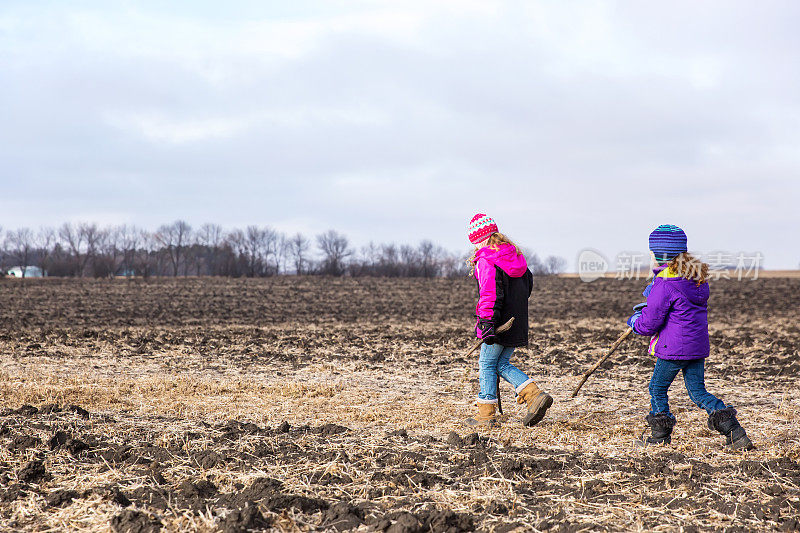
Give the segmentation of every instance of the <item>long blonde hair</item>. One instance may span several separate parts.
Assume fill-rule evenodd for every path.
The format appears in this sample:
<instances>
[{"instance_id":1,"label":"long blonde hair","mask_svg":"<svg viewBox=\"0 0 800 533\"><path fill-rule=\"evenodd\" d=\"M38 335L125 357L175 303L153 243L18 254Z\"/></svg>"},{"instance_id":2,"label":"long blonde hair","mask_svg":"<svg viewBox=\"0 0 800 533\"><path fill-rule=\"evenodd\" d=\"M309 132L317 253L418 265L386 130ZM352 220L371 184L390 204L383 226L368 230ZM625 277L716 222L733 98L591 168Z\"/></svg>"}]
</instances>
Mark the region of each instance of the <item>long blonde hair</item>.
<instances>
[{"instance_id":1,"label":"long blonde hair","mask_svg":"<svg viewBox=\"0 0 800 533\"><path fill-rule=\"evenodd\" d=\"M683 252L671 260L668 265L669 270L684 278L695 282L698 286L707 282L709 265L687 252Z\"/></svg>"},{"instance_id":2,"label":"long blonde hair","mask_svg":"<svg viewBox=\"0 0 800 533\"><path fill-rule=\"evenodd\" d=\"M501 244L509 244L513 246L517 255L522 255L522 252L516 244L503 234L495 231L489 238L486 246L494 250L499 250ZM476 257L478 250L476 249L470 257L466 261L470 266L468 276L473 276L474 274L475 265L477 261Z\"/></svg>"}]
</instances>

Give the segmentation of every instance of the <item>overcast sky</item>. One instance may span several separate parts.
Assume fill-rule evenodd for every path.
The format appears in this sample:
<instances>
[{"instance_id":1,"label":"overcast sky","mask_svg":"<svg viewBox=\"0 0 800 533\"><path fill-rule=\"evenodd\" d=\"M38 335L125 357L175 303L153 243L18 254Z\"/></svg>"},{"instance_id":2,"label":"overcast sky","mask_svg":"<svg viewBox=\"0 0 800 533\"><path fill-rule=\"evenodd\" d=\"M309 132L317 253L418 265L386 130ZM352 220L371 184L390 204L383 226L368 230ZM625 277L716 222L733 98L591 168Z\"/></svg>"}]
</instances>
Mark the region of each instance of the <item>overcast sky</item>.
<instances>
[{"instance_id":1,"label":"overcast sky","mask_svg":"<svg viewBox=\"0 0 800 533\"><path fill-rule=\"evenodd\" d=\"M3 1L0 5L0 225L9 228L86 220L101 223L134 223L151 229L180 217L195 225L213 221L227 227L257 224L312 235L332 227L348 235L352 243L432 240L451 250L465 250L467 221L478 211L494 216L503 230L528 250L564 256L572 269L579 249L591 246L612 257L620 251L647 250L647 234L661 222L685 227L691 250L763 253L767 268L794 268L800 263L800 3L795 1L578 2L400 1L151 2Z\"/></svg>"}]
</instances>

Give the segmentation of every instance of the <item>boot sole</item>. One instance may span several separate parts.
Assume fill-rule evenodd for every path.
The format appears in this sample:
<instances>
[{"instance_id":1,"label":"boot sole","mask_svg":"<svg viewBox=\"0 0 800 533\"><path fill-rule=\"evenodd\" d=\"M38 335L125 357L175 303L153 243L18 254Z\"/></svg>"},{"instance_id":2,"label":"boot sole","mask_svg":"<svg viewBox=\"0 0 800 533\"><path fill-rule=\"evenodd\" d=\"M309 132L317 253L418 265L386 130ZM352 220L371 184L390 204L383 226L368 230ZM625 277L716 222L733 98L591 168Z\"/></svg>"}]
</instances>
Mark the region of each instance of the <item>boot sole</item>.
<instances>
[{"instance_id":1,"label":"boot sole","mask_svg":"<svg viewBox=\"0 0 800 533\"><path fill-rule=\"evenodd\" d=\"M649 447L656 446L661 446L671 444L671 438L667 438L661 442L648 442L646 438L637 438L639 439L634 439L633 443L634 447L639 448Z\"/></svg>"},{"instance_id":2,"label":"boot sole","mask_svg":"<svg viewBox=\"0 0 800 533\"><path fill-rule=\"evenodd\" d=\"M553 402L553 398L548 394L544 393L542 398L534 408L533 410L529 411L523 419L523 426L530 427L535 425L543 419L547 411L551 406Z\"/></svg>"},{"instance_id":3,"label":"boot sole","mask_svg":"<svg viewBox=\"0 0 800 533\"><path fill-rule=\"evenodd\" d=\"M463 421L463 425L471 427L495 427L500 425L500 423L497 419L485 420L477 420L473 418L469 418Z\"/></svg>"},{"instance_id":4,"label":"boot sole","mask_svg":"<svg viewBox=\"0 0 800 533\"><path fill-rule=\"evenodd\" d=\"M723 446L727 449L734 451L747 451L751 450L755 448L750 439L746 435L729 444Z\"/></svg>"}]
</instances>

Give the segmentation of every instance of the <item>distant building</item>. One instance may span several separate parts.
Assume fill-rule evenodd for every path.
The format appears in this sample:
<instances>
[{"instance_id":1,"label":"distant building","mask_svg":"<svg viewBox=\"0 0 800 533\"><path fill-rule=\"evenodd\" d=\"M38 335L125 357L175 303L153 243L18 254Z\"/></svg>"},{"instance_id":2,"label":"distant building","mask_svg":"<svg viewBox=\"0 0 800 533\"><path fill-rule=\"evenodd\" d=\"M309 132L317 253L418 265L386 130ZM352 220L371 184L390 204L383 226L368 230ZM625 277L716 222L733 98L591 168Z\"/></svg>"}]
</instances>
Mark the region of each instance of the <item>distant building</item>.
<instances>
[{"instance_id":1,"label":"distant building","mask_svg":"<svg viewBox=\"0 0 800 533\"><path fill-rule=\"evenodd\" d=\"M39 278L44 277L44 273L41 268L34 266L28 266L24 268L24 278ZM7 275L10 276L21 278L23 277L23 267L19 266L15 266L7 271Z\"/></svg>"}]
</instances>

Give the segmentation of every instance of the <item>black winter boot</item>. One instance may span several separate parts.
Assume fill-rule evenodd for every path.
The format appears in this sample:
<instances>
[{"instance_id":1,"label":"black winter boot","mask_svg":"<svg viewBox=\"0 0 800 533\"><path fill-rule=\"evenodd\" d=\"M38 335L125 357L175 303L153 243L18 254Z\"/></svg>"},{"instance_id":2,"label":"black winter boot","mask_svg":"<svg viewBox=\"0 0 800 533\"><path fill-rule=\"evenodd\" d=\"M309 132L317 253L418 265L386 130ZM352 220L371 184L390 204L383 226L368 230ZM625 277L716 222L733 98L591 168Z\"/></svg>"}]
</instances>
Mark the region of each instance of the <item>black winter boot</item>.
<instances>
[{"instance_id":1,"label":"black winter boot","mask_svg":"<svg viewBox=\"0 0 800 533\"><path fill-rule=\"evenodd\" d=\"M657 444L667 444L671 443L671 434L676 421L672 416L664 413L660 413L655 415L649 414L646 417L646 421L651 429L651 436L646 438L643 435L635 444L642 446Z\"/></svg>"},{"instance_id":2,"label":"black winter boot","mask_svg":"<svg viewBox=\"0 0 800 533\"><path fill-rule=\"evenodd\" d=\"M732 406L727 408L715 411L710 414L708 420L708 425L709 429L715 430L726 437L726 441L725 446L734 450L749 450L754 448L752 443L739 423L736 417L736 411Z\"/></svg>"}]
</instances>

